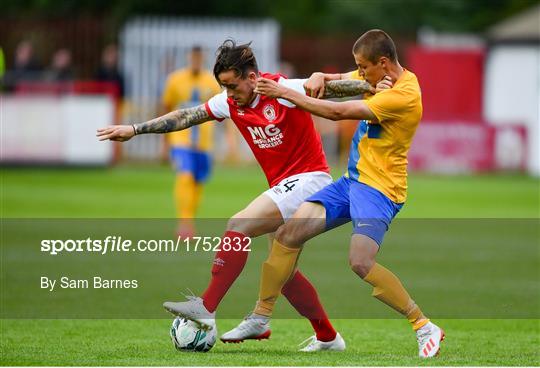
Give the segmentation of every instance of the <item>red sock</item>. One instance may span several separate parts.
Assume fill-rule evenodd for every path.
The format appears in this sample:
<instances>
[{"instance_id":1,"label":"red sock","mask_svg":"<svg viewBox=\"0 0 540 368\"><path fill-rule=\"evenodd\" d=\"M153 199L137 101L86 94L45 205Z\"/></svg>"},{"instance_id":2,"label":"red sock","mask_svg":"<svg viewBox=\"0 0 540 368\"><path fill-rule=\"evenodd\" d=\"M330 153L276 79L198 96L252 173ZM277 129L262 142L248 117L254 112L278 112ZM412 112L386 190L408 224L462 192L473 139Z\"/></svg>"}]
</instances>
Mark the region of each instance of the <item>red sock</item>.
<instances>
[{"instance_id":1,"label":"red sock","mask_svg":"<svg viewBox=\"0 0 540 368\"><path fill-rule=\"evenodd\" d=\"M231 249L222 244L221 250L216 253L211 271L212 277L206 290L202 296L204 306L211 312L214 312L222 299L225 295L230 287L241 273L246 263L249 252L244 251L248 237L244 234L232 231L226 231L222 239L227 238L231 239L230 244L236 245L240 244L242 249L238 250ZM241 238L239 243L233 238Z\"/></svg>"},{"instance_id":2,"label":"red sock","mask_svg":"<svg viewBox=\"0 0 540 368\"><path fill-rule=\"evenodd\" d=\"M337 333L330 322L326 313L318 297L316 290L306 277L298 270L294 275L284 286L281 293L286 297L293 307L303 316L309 319L316 334L317 339L321 341L326 342L334 340Z\"/></svg>"}]
</instances>

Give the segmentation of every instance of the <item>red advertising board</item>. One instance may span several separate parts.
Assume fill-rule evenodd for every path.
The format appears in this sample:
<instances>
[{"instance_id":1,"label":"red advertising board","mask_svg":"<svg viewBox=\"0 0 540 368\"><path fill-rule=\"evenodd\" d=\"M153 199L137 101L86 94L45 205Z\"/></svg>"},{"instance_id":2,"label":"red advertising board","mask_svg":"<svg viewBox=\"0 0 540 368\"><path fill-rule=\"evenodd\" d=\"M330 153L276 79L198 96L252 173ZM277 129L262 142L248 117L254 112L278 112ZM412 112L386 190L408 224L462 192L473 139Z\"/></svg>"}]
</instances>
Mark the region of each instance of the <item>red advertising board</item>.
<instances>
[{"instance_id":1,"label":"red advertising board","mask_svg":"<svg viewBox=\"0 0 540 368\"><path fill-rule=\"evenodd\" d=\"M443 123L437 122L422 122L419 127L409 153L409 164L411 169L423 171L445 173L462 173L494 170L495 169L520 170L524 169L526 160L526 131L524 127L519 125L508 125L501 128L480 123L473 124L469 123L447 121Z\"/></svg>"}]
</instances>

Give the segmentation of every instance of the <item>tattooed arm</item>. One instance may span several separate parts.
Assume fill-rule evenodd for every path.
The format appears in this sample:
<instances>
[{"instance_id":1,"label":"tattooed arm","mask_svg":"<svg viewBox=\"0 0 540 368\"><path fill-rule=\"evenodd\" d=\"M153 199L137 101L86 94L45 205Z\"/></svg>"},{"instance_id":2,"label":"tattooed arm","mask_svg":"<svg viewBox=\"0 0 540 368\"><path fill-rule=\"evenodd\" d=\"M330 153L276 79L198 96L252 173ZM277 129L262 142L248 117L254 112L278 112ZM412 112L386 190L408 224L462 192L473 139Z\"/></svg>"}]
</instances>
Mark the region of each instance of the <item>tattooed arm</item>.
<instances>
[{"instance_id":1,"label":"tattooed arm","mask_svg":"<svg viewBox=\"0 0 540 368\"><path fill-rule=\"evenodd\" d=\"M255 92L269 97L285 99L300 108L313 114L332 120L357 119L361 119L376 120L375 116L367 106L364 101L353 101L335 102L322 100L308 96L293 89L280 84L272 80L264 78L258 78Z\"/></svg>"},{"instance_id":2,"label":"tattooed arm","mask_svg":"<svg viewBox=\"0 0 540 368\"><path fill-rule=\"evenodd\" d=\"M392 81L388 77L378 82L375 88L371 87L368 82L363 80L351 79L353 72L331 74L327 74L319 72L314 72L304 84L305 93L309 96L319 98L337 98L363 94L367 92L373 94L392 87ZM331 92L326 91L330 88ZM358 89L354 88L358 85Z\"/></svg>"},{"instance_id":3,"label":"tattooed arm","mask_svg":"<svg viewBox=\"0 0 540 368\"><path fill-rule=\"evenodd\" d=\"M313 97L319 98L323 98L325 93L325 86L327 82L339 80L346 80L350 79L353 72L344 73L328 74L329 73L314 72L310 77L304 84L304 89L307 95Z\"/></svg>"},{"instance_id":4,"label":"tattooed arm","mask_svg":"<svg viewBox=\"0 0 540 368\"><path fill-rule=\"evenodd\" d=\"M209 115L204 105L201 105L191 108L177 110L157 118L144 122L131 125L118 125L97 129L97 136L100 141L106 140L119 141L126 141L139 134L154 133L165 133L187 129L189 127L213 120Z\"/></svg>"},{"instance_id":5,"label":"tattooed arm","mask_svg":"<svg viewBox=\"0 0 540 368\"><path fill-rule=\"evenodd\" d=\"M135 124L133 125L135 134L156 133L165 133L187 129L192 126L200 124L204 122L212 120L203 104L195 107L173 111L165 115L146 122Z\"/></svg>"},{"instance_id":6,"label":"tattooed arm","mask_svg":"<svg viewBox=\"0 0 540 368\"><path fill-rule=\"evenodd\" d=\"M322 98L328 99L329 98L337 98L354 96L361 95L365 93L370 93L375 94L375 89L368 82L364 80L359 80L347 79L345 80L336 80L326 81L324 90Z\"/></svg>"}]
</instances>

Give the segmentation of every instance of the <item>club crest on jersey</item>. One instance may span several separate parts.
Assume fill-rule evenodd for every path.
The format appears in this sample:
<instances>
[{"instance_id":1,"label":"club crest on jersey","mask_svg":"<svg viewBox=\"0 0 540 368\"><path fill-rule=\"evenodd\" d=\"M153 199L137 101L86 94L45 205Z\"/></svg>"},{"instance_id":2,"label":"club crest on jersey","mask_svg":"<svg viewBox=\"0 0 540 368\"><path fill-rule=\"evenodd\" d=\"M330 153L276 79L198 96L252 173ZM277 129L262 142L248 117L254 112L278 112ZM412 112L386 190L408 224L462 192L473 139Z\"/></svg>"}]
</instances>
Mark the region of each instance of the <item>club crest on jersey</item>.
<instances>
[{"instance_id":1,"label":"club crest on jersey","mask_svg":"<svg viewBox=\"0 0 540 368\"><path fill-rule=\"evenodd\" d=\"M271 122L276 119L276 114L273 105L269 104L267 104L263 109L263 114L266 119L270 122Z\"/></svg>"}]
</instances>

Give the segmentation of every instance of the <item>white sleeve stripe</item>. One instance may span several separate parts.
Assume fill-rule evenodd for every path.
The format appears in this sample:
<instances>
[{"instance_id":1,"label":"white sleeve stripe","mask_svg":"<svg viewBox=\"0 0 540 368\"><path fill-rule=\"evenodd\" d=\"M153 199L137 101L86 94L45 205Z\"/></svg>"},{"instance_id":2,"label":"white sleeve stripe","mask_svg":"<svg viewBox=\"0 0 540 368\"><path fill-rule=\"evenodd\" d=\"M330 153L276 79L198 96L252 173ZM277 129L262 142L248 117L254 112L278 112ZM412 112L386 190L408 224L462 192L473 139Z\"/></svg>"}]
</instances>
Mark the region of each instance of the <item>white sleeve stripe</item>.
<instances>
[{"instance_id":1,"label":"white sleeve stripe","mask_svg":"<svg viewBox=\"0 0 540 368\"><path fill-rule=\"evenodd\" d=\"M278 83L284 86L292 89L300 93L305 94L305 90L303 86L305 82L308 79L288 79L281 77L278 81ZM292 108L296 107L294 104L286 100L282 99L277 99L278 103L287 107Z\"/></svg>"},{"instance_id":2,"label":"white sleeve stripe","mask_svg":"<svg viewBox=\"0 0 540 368\"><path fill-rule=\"evenodd\" d=\"M204 105L205 109L209 115L211 119L219 121L220 121L224 120L221 118L217 118L213 113L207 101Z\"/></svg>"},{"instance_id":3,"label":"white sleeve stripe","mask_svg":"<svg viewBox=\"0 0 540 368\"><path fill-rule=\"evenodd\" d=\"M210 98L207 103L211 113L215 118L220 119L230 118L230 113L229 106L227 102L227 94L225 90L223 92Z\"/></svg>"},{"instance_id":4,"label":"white sleeve stripe","mask_svg":"<svg viewBox=\"0 0 540 368\"><path fill-rule=\"evenodd\" d=\"M283 85L296 91L300 93L305 94L305 90L303 86L307 79L288 79L281 77L278 81L278 83Z\"/></svg>"}]
</instances>

